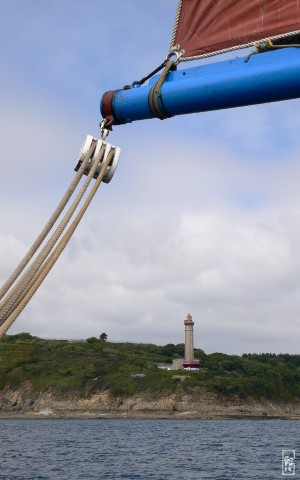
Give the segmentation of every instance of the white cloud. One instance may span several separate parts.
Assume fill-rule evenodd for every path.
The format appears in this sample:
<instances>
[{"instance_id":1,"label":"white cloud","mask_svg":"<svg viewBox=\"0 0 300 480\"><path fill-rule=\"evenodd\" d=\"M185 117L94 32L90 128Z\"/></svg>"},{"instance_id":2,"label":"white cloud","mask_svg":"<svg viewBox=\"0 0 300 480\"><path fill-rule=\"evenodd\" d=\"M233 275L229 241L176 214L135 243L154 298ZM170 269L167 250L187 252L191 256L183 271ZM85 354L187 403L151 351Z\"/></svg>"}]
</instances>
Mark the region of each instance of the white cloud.
<instances>
[{"instance_id":1,"label":"white cloud","mask_svg":"<svg viewBox=\"0 0 300 480\"><path fill-rule=\"evenodd\" d=\"M206 212L205 214L188 214L166 224L164 217L141 220L140 216L128 216L121 219L116 216L103 222L95 219L79 231L63 256L12 331L28 330L37 335L81 338L107 332L112 340L131 340L162 343L183 341L183 318L190 310L195 320L197 345L208 351L218 350L237 353L245 351L297 351L299 330L300 286L299 270L300 256L297 247L300 240L300 227L295 230L295 218L286 214L284 225L277 216L262 215L258 218L242 214L224 216L220 214Z\"/></svg>"}]
</instances>

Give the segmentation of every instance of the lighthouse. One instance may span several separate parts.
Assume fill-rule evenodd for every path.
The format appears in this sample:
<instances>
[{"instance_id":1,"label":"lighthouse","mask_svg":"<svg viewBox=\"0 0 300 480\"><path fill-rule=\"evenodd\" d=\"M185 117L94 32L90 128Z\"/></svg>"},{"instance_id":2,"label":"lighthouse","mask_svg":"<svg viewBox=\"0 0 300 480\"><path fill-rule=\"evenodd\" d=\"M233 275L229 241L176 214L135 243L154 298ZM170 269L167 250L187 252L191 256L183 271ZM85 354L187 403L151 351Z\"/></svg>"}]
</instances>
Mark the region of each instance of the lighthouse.
<instances>
[{"instance_id":1,"label":"lighthouse","mask_svg":"<svg viewBox=\"0 0 300 480\"><path fill-rule=\"evenodd\" d=\"M186 319L184 320L185 330L185 362L190 363L194 361L194 346L193 329L194 323L190 314L188 314Z\"/></svg>"},{"instance_id":2,"label":"lighthouse","mask_svg":"<svg viewBox=\"0 0 300 480\"><path fill-rule=\"evenodd\" d=\"M201 371L201 363L199 359L194 359L194 346L193 329L194 323L191 314L188 314L184 321L185 331L185 358L173 358L173 365L172 369L174 370L185 369L183 370Z\"/></svg>"},{"instance_id":3,"label":"lighthouse","mask_svg":"<svg viewBox=\"0 0 300 480\"><path fill-rule=\"evenodd\" d=\"M194 346L193 329L194 323L190 314L189 313L184 321L185 331L185 357L182 363L182 367L186 370L190 370L199 371L201 366L201 362L197 359L194 358Z\"/></svg>"}]
</instances>

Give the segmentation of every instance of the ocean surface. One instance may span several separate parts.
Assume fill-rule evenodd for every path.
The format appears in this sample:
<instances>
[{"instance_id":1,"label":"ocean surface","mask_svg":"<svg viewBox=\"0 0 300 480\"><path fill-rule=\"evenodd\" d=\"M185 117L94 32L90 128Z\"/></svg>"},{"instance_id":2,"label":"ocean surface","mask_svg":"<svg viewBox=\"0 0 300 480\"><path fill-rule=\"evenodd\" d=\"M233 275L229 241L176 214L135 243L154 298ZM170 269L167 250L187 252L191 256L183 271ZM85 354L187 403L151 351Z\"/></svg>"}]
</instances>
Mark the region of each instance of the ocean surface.
<instances>
[{"instance_id":1,"label":"ocean surface","mask_svg":"<svg viewBox=\"0 0 300 480\"><path fill-rule=\"evenodd\" d=\"M243 479L268 480L291 478L300 478L300 422L277 420L219 420L60 420L46 419L44 420L0 420L0 478L13 480L80 479L115 479L191 480L202 479L239 480ZM296 473L292 476L282 476L282 450L296 450ZM297 453L299 458L297 465Z\"/></svg>"}]
</instances>

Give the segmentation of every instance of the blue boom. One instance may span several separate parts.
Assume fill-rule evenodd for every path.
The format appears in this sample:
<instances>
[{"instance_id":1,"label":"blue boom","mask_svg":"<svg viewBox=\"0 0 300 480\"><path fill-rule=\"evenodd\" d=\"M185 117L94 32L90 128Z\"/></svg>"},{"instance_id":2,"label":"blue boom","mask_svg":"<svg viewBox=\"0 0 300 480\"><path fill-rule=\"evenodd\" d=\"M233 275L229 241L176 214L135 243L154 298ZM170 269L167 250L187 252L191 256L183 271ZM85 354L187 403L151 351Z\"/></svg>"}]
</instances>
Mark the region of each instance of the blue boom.
<instances>
[{"instance_id":1,"label":"blue boom","mask_svg":"<svg viewBox=\"0 0 300 480\"><path fill-rule=\"evenodd\" d=\"M170 73L161 89L160 101L160 108L164 110L169 117L185 114L237 107L263 103L294 99L300 97L300 48L292 47L272 51L251 56L246 64L245 58L240 58L178 70ZM153 118L148 101L149 91L159 76L151 78L149 85L105 93L101 100L101 112L104 118L113 115L113 124L124 124L139 120Z\"/></svg>"}]
</instances>

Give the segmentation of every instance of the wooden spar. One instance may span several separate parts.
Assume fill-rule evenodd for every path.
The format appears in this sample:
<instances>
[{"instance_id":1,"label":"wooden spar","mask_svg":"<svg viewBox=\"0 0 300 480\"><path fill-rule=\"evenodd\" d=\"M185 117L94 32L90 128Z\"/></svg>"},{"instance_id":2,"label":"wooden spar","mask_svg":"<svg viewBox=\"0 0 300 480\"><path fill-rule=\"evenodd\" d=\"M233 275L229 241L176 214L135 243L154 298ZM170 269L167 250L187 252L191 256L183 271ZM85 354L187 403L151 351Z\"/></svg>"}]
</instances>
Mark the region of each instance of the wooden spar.
<instances>
[{"instance_id":1,"label":"wooden spar","mask_svg":"<svg viewBox=\"0 0 300 480\"><path fill-rule=\"evenodd\" d=\"M245 63L245 57L218 62L190 68L180 69L169 74L161 89L160 106L169 117L186 114L238 107L300 98L300 48L290 47L253 55ZM109 113L113 115L115 124L123 124L145 119L153 118L148 102L148 97L151 87L159 76L154 76L148 85L112 92L106 92L101 99L101 112L104 118L108 115L107 104L104 109L103 98L110 98L110 109Z\"/></svg>"}]
</instances>

